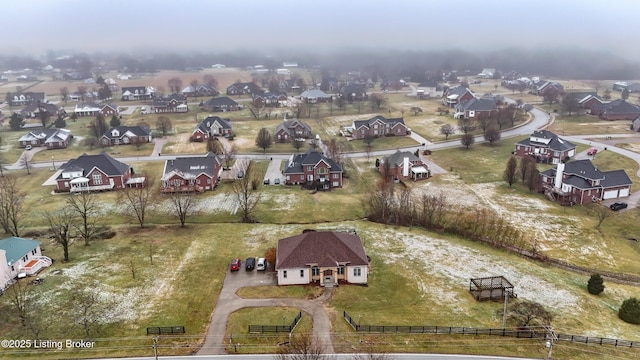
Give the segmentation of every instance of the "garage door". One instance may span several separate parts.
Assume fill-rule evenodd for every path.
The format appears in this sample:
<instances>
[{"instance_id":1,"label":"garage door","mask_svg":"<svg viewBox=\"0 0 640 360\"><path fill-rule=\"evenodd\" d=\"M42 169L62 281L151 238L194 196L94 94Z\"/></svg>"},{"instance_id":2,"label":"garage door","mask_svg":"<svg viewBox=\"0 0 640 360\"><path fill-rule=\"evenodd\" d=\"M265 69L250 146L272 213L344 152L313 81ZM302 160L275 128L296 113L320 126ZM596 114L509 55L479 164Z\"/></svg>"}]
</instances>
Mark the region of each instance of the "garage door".
<instances>
[{"instance_id":1,"label":"garage door","mask_svg":"<svg viewBox=\"0 0 640 360\"><path fill-rule=\"evenodd\" d=\"M605 191L604 194L603 199L610 199L617 198L618 196L618 190L608 190L610 191Z\"/></svg>"},{"instance_id":2,"label":"garage door","mask_svg":"<svg viewBox=\"0 0 640 360\"><path fill-rule=\"evenodd\" d=\"M625 197L629 196L629 190L628 188L626 189L620 189L619 193L619 197Z\"/></svg>"}]
</instances>

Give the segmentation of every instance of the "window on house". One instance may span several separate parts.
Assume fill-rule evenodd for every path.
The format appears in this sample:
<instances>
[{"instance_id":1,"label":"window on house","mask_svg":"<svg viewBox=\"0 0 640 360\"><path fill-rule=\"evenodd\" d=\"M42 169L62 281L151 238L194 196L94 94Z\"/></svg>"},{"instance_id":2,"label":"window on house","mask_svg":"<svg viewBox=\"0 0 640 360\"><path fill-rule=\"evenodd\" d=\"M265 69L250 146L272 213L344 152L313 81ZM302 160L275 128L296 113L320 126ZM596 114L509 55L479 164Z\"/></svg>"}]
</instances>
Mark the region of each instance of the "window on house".
<instances>
[{"instance_id":1,"label":"window on house","mask_svg":"<svg viewBox=\"0 0 640 360\"><path fill-rule=\"evenodd\" d=\"M313 166L308 166L307 169L307 171L313 171Z\"/></svg>"},{"instance_id":2,"label":"window on house","mask_svg":"<svg viewBox=\"0 0 640 360\"><path fill-rule=\"evenodd\" d=\"M354 268L353 274L356 278L357 277L361 276L361 268Z\"/></svg>"},{"instance_id":3,"label":"window on house","mask_svg":"<svg viewBox=\"0 0 640 360\"><path fill-rule=\"evenodd\" d=\"M101 185L103 183L101 174L97 173L92 175L93 184L96 185Z\"/></svg>"},{"instance_id":4,"label":"window on house","mask_svg":"<svg viewBox=\"0 0 640 360\"><path fill-rule=\"evenodd\" d=\"M37 250L35 249L32 250L32 255L35 255L37 252Z\"/></svg>"},{"instance_id":5,"label":"window on house","mask_svg":"<svg viewBox=\"0 0 640 360\"><path fill-rule=\"evenodd\" d=\"M318 276L320 275L320 271L319 267L315 266L313 267L312 268L312 276Z\"/></svg>"},{"instance_id":6,"label":"window on house","mask_svg":"<svg viewBox=\"0 0 640 360\"><path fill-rule=\"evenodd\" d=\"M207 179L207 184L211 184L211 179L209 179L211 178Z\"/></svg>"},{"instance_id":7,"label":"window on house","mask_svg":"<svg viewBox=\"0 0 640 360\"><path fill-rule=\"evenodd\" d=\"M339 178L339 174L338 173L334 173L333 176L334 179L338 179Z\"/></svg>"},{"instance_id":8,"label":"window on house","mask_svg":"<svg viewBox=\"0 0 640 360\"><path fill-rule=\"evenodd\" d=\"M304 270L300 270L300 276L301 278L304 277Z\"/></svg>"},{"instance_id":9,"label":"window on house","mask_svg":"<svg viewBox=\"0 0 640 360\"><path fill-rule=\"evenodd\" d=\"M318 168L318 174L326 174L327 170L327 169L323 167L319 167L321 168Z\"/></svg>"},{"instance_id":10,"label":"window on house","mask_svg":"<svg viewBox=\"0 0 640 360\"><path fill-rule=\"evenodd\" d=\"M283 278L287 278L287 270L284 270L283 273Z\"/></svg>"},{"instance_id":11,"label":"window on house","mask_svg":"<svg viewBox=\"0 0 640 360\"><path fill-rule=\"evenodd\" d=\"M345 267L343 266L339 266L337 271L338 275L344 275L345 269Z\"/></svg>"}]
</instances>

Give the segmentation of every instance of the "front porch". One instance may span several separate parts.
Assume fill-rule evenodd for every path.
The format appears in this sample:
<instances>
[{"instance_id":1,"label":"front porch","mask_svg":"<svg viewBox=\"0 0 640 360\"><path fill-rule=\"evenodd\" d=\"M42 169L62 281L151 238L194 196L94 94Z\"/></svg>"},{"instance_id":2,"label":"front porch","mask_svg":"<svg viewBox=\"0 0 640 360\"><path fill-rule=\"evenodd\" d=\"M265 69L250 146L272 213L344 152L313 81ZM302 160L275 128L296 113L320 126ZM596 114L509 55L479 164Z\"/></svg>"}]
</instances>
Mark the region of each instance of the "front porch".
<instances>
[{"instance_id":1,"label":"front porch","mask_svg":"<svg viewBox=\"0 0 640 360\"><path fill-rule=\"evenodd\" d=\"M29 262L19 269L19 273L24 273L29 276L33 276L43 269L52 265L52 259L48 257L44 256L37 256L30 260Z\"/></svg>"}]
</instances>

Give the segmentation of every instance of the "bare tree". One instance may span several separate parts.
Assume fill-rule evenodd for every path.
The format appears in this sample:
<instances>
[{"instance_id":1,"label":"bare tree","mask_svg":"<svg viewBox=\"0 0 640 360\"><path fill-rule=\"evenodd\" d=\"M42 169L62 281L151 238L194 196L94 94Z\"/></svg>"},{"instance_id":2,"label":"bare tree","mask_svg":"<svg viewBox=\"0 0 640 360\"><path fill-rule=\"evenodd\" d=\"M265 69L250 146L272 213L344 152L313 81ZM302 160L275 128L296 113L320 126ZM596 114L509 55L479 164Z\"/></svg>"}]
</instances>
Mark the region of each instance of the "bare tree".
<instances>
[{"instance_id":1,"label":"bare tree","mask_svg":"<svg viewBox=\"0 0 640 360\"><path fill-rule=\"evenodd\" d=\"M454 134L455 132L455 128L450 124L443 124L440 128L440 134L441 134L445 136L445 139L448 139L448 136Z\"/></svg>"},{"instance_id":2,"label":"bare tree","mask_svg":"<svg viewBox=\"0 0 640 360\"><path fill-rule=\"evenodd\" d=\"M224 150L224 147L222 143L216 137L210 136L207 140L207 152L212 152L215 154L219 155L223 154Z\"/></svg>"},{"instance_id":3,"label":"bare tree","mask_svg":"<svg viewBox=\"0 0 640 360\"><path fill-rule=\"evenodd\" d=\"M27 153L23 153L19 159L19 164L22 168L26 169L28 175L30 175L31 166L31 162L30 161Z\"/></svg>"},{"instance_id":4,"label":"bare tree","mask_svg":"<svg viewBox=\"0 0 640 360\"><path fill-rule=\"evenodd\" d=\"M332 137L326 144L327 157L335 161L338 165L342 165L345 151L345 146L344 142L339 141Z\"/></svg>"},{"instance_id":5,"label":"bare tree","mask_svg":"<svg viewBox=\"0 0 640 360\"><path fill-rule=\"evenodd\" d=\"M379 109L380 109L382 105L386 100L386 99L383 94L378 93L374 93L370 95L369 99L371 103L372 109L372 110Z\"/></svg>"},{"instance_id":6,"label":"bare tree","mask_svg":"<svg viewBox=\"0 0 640 360\"><path fill-rule=\"evenodd\" d=\"M231 168L231 165L235 159L237 151L234 145L226 145L224 146L225 150L223 156L225 164L225 166L227 169Z\"/></svg>"},{"instance_id":7,"label":"bare tree","mask_svg":"<svg viewBox=\"0 0 640 360\"><path fill-rule=\"evenodd\" d=\"M215 89L217 89L218 85L218 81L213 75L207 74L203 76L203 83Z\"/></svg>"},{"instance_id":8,"label":"bare tree","mask_svg":"<svg viewBox=\"0 0 640 360\"><path fill-rule=\"evenodd\" d=\"M135 218L140 225L140 228L144 228L145 221L148 208L153 205L154 201L153 193L154 177L145 177L147 183L142 187L128 187L119 192L120 203L125 205L125 212L131 217Z\"/></svg>"},{"instance_id":9,"label":"bare tree","mask_svg":"<svg viewBox=\"0 0 640 360\"><path fill-rule=\"evenodd\" d=\"M533 161L529 162L528 166L529 170L527 172L527 178L526 183L530 192L539 188L540 184L539 171L537 168L537 164Z\"/></svg>"},{"instance_id":10,"label":"bare tree","mask_svg":"<svg viewBox=\"0 0 640 360\"><path fill-rule=\"evenodd\" d=\"M545 326L550 325L553 318L552 314L540 304L532 301L516 299L509 307L507 319L516 327ZM502 316L503 310L501 307L498 311L501 318Z\"/></svg>"},{"instance_id":11,"label":"bare tree","mask_svg":"<svg viewBox=\"0 0 640 360\"><path fill-rule=\"evenodd\" d=\"M272 142L272 138L270 133L269 133L268 129L262 127L259 131L255 141L257 147L262 148L265 153L267 148L271 147Z\"/></svg>"},{"instance_id":12,"label":"bare tree","mask_svg":"<svg viewBox=\"0 0 640 360\"><path fill-rule=\"evenodd\" d=\"M69 91L67 87L63 87L59 90L60 92L61 100L64 101L65 105L67 104L68 99Z\"/></svg>"},{"instance_id":13,"label":"bare tree","mask_svg":"<svg viewBox=\"0 0 640 360\"><path fill-rule=\"evenodd\" d=\"M100 139L108 129L108 126L105 117L102 113L98 113L97 117L91 122L90 126L92 133L96 138L96 139Z\"/></svg>"},{"instance_id":14,"label":"bare tree","mask_svg":"<svg viewBox=\"0 0 640 360\"><path fill-rule=\"evenodd\" d=\"M293 139L292 144L292 145L296 151L297 152L304 146L305 142L304 140L300 139Z\"/></svg>"},{"instance_id":15,"label":"bare tree","mask_svg":"<svg viewBox=\"0 0 640 360\"><path fill-rule=\"evenodd\" d=\"M370 154L373 148L373 143L376 138L376 137L368 135L363 139L363 140L365 144L365 151L367 155L367 161L371 160L370 159Z\"/></svg>"},{"instance_id":16,"label":"bare tree","mask_svg":"<svg viewBox=\"0 0 640 360\"><path fill-rule=\"evenodd\" d=\"M415 106L414 106L410 108L410 112L411 110L414 114L414 116L417 116L418 114L423 112L422 108Z\"/></svg>"},{"instance_id":17,"label":"bare tree","mask_svg":"<svg viewBox=\"0 0 640 360\"><path fill-rule=\"evenodd\" d=\"M78 232L81 238L84 240L85 246L88 246L90 242L96 234L98 229L95 222L95 217L98 213L98 205L95 198L95 195L88 192L79 192L81 193L72 195L67 198L66 203L75 215L81 219L80 223L74 223L73 226Z\"/></svg>"},{"instance_id":18,"label":"bare tree","mask_svg":"<svg viewBox=\"0 0 640 360\"><path fill-rule=\"evenodd\" d=\"M484 135L485 140L489 142L490 145L493 145L494 142L499 141L501 137L501 133L499 129L493 126L491 126L485 130Z\"/></svg>"},{"instance_id":19,"label":"bare tree","mask_svg":"<svg viewBox=\"0 0 640 360\"><path fill-rule=\"evenodd\" d=\"M71 289L70 299L67 308L71 309L70 314L73 318L72 321L81 326L84 333L85 337L89 338L94 337L100 333L100 326L117 305L112 299L101 297L101 292L95 290L100 285L95 283L85 288L78 287Z\"/></svg>"},{"instance_id":20,"label":"bare tree","mask_svg":"<svg viewBox=\"0 0 640 360\"><path fill-rule=\"evenodd\" d=\"M278 353L274 357L274 359L279 360L331 360L335 359L335 356L325 355L325 348L319 341L308 334L297 334L290 337L289 344L278 349Z\"/></svg>"},{"instance_id":21,"label":"bare tree","mask_svg":"<svg viewBox=\"0 0 640 360\"><path fill-rule=\"evenodd\" d=\"M468 149L475 143L475 139L473 135L469 133L467 133L463 135L460 140L462 145L466 147Z\"/></svg>"},{"instance_id":22,"label":"bare tree","mask_svg":"<svg viewBox=\"0 0 640 360\"><path fill-rule=\"evenodd\" d=\"M378 338L374 336L368 336L360 341L359 352L358 354L354 354L351 359L354 360L395 360L395 357L387 353L385 347L387 345Z\"/></svg>"},{"instance_id":23,"label":"bare tree","mask_svg":"<svg viewBox=\"0 0 640 360\"><path fill-rule=\"evenodd\" d=\"M516 178L517 168L518 166L516 157L512 155L509 159L503 174L503 179L508 183L510 187L516 182Z\"/></svg>"},{"instance_id":24,"label":"bare tree","mask_svg":"<svg viewBox=\"0 0 640 360\"><path fill-rule=\"evenodd\" d=\"M181 192L175 192L170 195L170 201L172 206L173 214L180 220L181 227L185 227L186 219L192 212L196 204L196 200L193 193Z\"/></svg>"},{"instance_id":25,"label":"bare tree","mask_svg":"<svg viewBox=\"0 0 640 360\"><path fill-rule=\"evenodd\" d=\"M157 130L161 131L163 136L166 136L168 132L172 129L172 125L171 121L168 117L164 116L159 116L156 122L156 126Z\"/></svg>"},{"instance_id":26,"label":"bare tree","mask_svg":"<svg viewBox=\"0 0 640 360\"><path fill-rule=\"evenodd\" d=\"M253 186L257 178L257 172L253 163L254 162L250 162L246 169L245 176L234 181L232 188L235 196L236 202L242 214L242 222L248 223L249 222L254 222L253 215L255 208L259 202L261 195L257 190L257 186Z\"/></svg>"},{"instance_id":27,"label":"bare tree","mask_svg":"<svg viewBox=\"0 0 640 360\"><path fill-rule=\"evenodd\" d=\"M54 212L49 212L45 213L50 233L56 243L63 247L64 261L69 262L69 248L73 242L71 239L71 230L75 221L74 215L72 210L65 206Z\"/></svg>"},{"instance_id":28,"label":"bare tree","mask_svg":"<svg viewBox=\"0 0 640 360\"><path fill-rule=\"evenodd\" d=\"M20 320L20 322L23 327L27 327L30 319L30 306L32 303L29 298L27 294L27 288L26 279L22 280L19 279L16 283L9 287L7 294L14 309L16 314Z\"/></svg>"},{"instance_id":29,"label":"bare tree","mask_svg":"<svg viewBox=\"0 0 640 360\"><path fill-rule=\"evenodd\" d=\"M23 205L26 195L18 189L16 177L8 175L6 176L0 177L0 223L5 232L14 236L20 236L19 232L20 232L19 222L21 221L23 213Z\"/></svg>"},{"instance_id":30,"label":"bare tree","mask_svg":"<svg viewBox=\"0 0 640 360\"><path fill-rule=\"evenodd\" d=\"M594 228L599 229L601 225L606 219L610 217L611 213L610 209L608 207L600 205L601 204L592 203L594 204L589 204L588 208L590 213L593 214L597 221L596 227Z\"/></svg>"},{"instance_id":31,"label":"bare tree","mask_svg":"<svg viewBox=\"0 0 640 360\"><path fill-rule=\"evenodd\" d=\"M475 122L471 119L467 118L462 118L458 120L458 129L465 134L469 133L475 130L476 128Z\"/></svg>"},{"instance_id":32,"label":"bare tree","mask_svg":"<svg viewBox=\"0 0 640 360\"><path fill-rule=\"evenodd\" d=\"M168 80L168 83L169 91L176 94L180 92L182 87L183 83L181 79L176 77L173 77Z\"/></svg>"}]
</instances>

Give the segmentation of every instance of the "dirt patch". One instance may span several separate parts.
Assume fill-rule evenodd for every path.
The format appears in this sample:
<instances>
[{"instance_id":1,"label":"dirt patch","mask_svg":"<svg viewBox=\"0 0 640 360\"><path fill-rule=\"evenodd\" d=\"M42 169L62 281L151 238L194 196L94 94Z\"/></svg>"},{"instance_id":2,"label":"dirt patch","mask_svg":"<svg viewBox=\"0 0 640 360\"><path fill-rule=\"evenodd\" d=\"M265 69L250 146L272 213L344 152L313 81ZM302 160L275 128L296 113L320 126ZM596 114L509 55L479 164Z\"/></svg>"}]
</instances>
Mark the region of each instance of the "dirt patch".
<instances>
[{"instance_id":1,"label":"dirt patch","mask_svg":"<svg viewBox=\"0 0 640 360\"><path fill-rule=\"evenodd\" d=\"M162 151L163 153L184 154L204 154L206 151L206 143L202 142L190 142L190 133L183 133L169 137L169 144L164 146Z\"/></svg>"}]
</instances>

